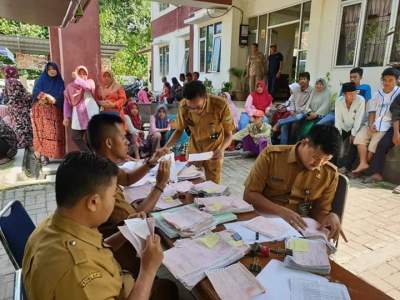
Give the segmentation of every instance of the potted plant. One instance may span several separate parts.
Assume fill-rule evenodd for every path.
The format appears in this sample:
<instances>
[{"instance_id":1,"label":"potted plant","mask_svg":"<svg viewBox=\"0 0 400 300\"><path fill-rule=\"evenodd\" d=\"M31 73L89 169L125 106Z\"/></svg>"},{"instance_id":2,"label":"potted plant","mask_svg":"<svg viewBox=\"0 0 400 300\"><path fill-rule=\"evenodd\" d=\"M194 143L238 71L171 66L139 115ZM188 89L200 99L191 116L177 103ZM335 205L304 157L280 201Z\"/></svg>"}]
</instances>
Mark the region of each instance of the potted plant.
<instances>
[{"instance_id":1,"label":"potted plant","mask_svg":"<svg viewBox=\"0 0 400 300\"><path fill-rule=\"evenodd\" d=\"M232 82L223 82L222 84L221 93L226 92L231 93L232 91Z\"/></svg>"},{"instance_id":2,"label":"potted plant","mask_svg":"<svg viewBox=\"0 0 400 300\"><path fill-rule=\"evenodd\" d=\"M203 82L204 86L206 87L207 91L208 94L212 94L214 93L214 89L212 83L213 82L208 79L206 77L205 80Z\"/></svg>"},{"instance_id":3,"label":"potted plant","mask_svg":"<svg viewBox=\"0 0 400 300\"><path fill-rule=\"evenodd\" d=\"M233 90L232 93L234 97L237 101L244 101L245 99L245 92L244 88L245 84L245 71L244 69L236 68L230 68L229 71L230 75L236 78L236 79L238 83L236 86L236 90Z\"/></svg>"}]
</instances>

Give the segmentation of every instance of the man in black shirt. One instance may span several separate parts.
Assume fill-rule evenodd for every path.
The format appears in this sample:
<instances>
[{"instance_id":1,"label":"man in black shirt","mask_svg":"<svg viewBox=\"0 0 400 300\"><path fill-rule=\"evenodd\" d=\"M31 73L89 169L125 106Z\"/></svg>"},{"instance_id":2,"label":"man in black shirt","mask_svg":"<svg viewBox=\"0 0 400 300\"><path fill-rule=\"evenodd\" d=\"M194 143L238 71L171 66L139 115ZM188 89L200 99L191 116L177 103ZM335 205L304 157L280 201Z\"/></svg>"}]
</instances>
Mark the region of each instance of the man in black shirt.
<instances>
[{"instance_id":1,"label":"man in black shirt","mask_svg":"<svg viewBox=\"0 0 400 300\"><path fill-rule=\"evenodd\" d=\"M269 93L273 96L274 96L276 79L280 77L282 68L283 56L280 52L277 51L277 45L274 44L270 46L270 54L268 57L268 74L267 72L268 87Z\"/></svg>"}]
</instances>

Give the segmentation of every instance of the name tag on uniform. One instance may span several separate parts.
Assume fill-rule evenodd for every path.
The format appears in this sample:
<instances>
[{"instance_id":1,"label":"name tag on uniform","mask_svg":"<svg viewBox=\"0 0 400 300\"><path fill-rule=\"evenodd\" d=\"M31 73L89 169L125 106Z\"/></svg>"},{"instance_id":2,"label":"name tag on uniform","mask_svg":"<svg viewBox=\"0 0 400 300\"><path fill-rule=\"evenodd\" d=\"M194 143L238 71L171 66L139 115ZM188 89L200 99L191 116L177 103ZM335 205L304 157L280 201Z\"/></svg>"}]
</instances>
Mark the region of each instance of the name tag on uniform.
<instances>
[{"instance_id":1,"label":"name tag on uniform","mask_svg":"<svg viewBox=\"0 0 400 300\"><path fill-rule=\"evenodd\" d=\"M284 179L279 177L271 176L269 178L271 181L282 182L284 181Z\"/></svg>"}]
</instances>

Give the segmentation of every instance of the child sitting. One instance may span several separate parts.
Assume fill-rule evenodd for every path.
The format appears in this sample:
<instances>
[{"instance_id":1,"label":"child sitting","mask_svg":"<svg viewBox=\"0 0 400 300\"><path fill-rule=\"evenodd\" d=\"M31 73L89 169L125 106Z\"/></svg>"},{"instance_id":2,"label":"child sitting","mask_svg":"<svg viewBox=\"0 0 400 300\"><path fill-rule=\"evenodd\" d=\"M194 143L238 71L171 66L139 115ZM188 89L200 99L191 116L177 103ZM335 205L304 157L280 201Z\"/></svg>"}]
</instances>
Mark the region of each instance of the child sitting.
<instances>
[{"instance_id":1,"label":"child sitting","mask_svg":"<svg viewBox=\"0 0 400 300\"><path fill-rule=\"evenodd\" d=\"M260 110L256 110L252 117L252 122L243 129L236 133L233 137L234 140L243 142L243 150L248 151L257 156L270 142L271 130L271 126L263 122L264 112Z\"/></svg>"}]
</instances>

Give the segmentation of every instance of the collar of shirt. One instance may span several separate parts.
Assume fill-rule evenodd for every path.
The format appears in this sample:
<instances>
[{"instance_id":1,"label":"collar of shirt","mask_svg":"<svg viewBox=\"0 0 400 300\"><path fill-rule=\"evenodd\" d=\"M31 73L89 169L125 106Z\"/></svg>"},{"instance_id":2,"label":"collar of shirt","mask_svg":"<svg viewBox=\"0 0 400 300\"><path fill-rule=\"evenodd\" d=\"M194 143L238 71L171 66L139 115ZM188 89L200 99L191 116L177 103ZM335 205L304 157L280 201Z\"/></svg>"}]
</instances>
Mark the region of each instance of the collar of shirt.
<instances>
[{"instance_id":1,"label":"collar of shirt","mask_svg":"<svg viewBox=\"0 0 400 300\"><path fill-rule=\"evenodd\" d=\"M103 248L102 244L103 240L101 233L96 229L92 229L86 226L80 224L68 218L63 216L59 213L55 212L51 220L51 224L68 233L72 235L78 239L82 241L90 244L98 248Z\"/></svg>"}]
</instances>

